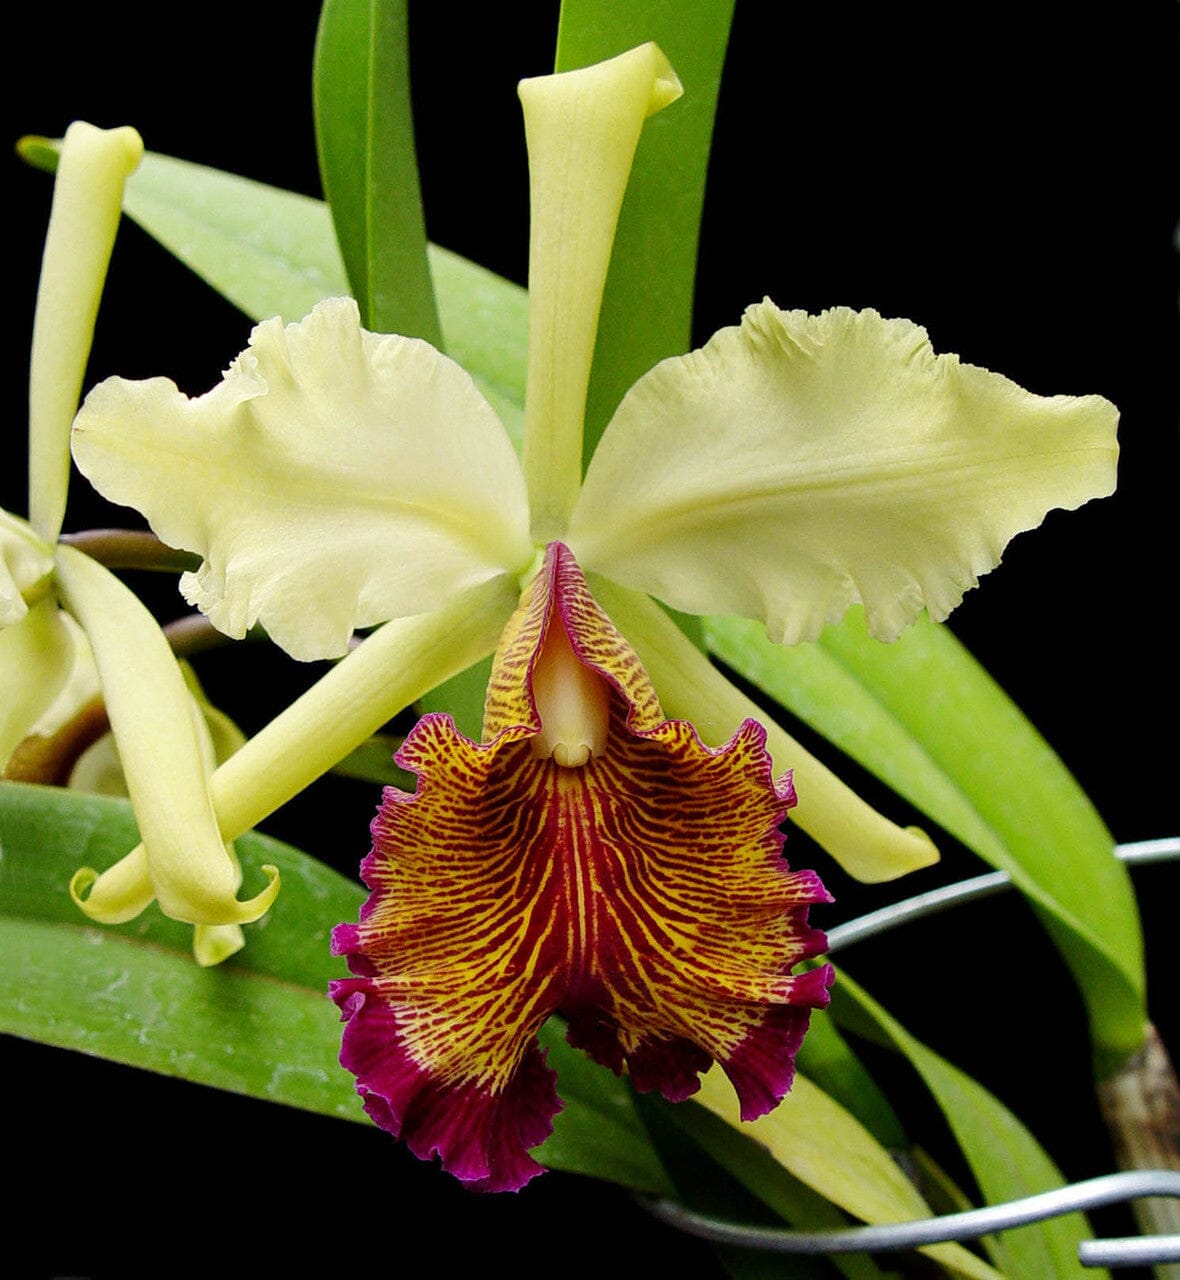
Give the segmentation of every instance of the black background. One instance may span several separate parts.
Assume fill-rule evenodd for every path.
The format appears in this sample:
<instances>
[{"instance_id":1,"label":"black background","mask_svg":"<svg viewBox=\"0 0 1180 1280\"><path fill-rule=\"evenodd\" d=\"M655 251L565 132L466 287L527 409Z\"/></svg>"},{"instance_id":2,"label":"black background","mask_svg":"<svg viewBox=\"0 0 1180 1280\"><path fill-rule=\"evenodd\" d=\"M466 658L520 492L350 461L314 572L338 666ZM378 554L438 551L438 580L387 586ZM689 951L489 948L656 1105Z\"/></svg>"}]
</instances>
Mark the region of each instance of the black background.
<instances>
[{"instance_id":1,"label":"black background","mask_svg":"<svg viewBox=\"0 0 1180 1280\"><path fill-rule=\"evenodd\" d=\"M1106 8L1087 17L1071 5L766 6L739 0L706 204L698 295L698 342L766 293L787 307L870 306L926 324L934 344L1043 393L1103 393L1122 409L1119 493L1016 539L998 570L956 611L951 624L1057 748L1122 842L1175 833L1176 362L1175 8L1168 3ZM516 1197L473 1198L381 1135L6 1039L0 1062L10 1166L19 1180L8 1233L27 1242L28 1274L169 1274L213 1266L233 1274L306 1262L313 1271L377 1264L384 1274L430 1266L445 1275L490 1268L563 1266L573 1258L629 1276L658 1256L692 1276L714 1274L708 1253L654 1228L621 1194L582 1179L551 1175ZM71 118L138 126L149 147L319 195L308 84L317 5L213 5L138 21L118 7L90 8L59 21L32 10L10 19L10 56L26 78L6 107L7 134L60 134ZM1085 1031L1076 992L1023 906L990 903L849 955L848 968L933 1045L966 1064L1030 1123L1071 1178L1110 1168L1088 1086ZM430 236L523 282L527 245L527 187L514 82L550 67L556 5L430 7L411 4L415 105ZM169 375L191 394L206 390L247 339L249 323L128 224L121 230L88 377ZM13 226L6 265L11 340L6 405L11 444L0 478L0 503L23 513L26 347L51 184L10 158L5 171ZM1177 1049L1175 870L1136 873L1148 935L1152 1011ZM374 795L348 792L348 804L306 804L270 825L351 873L364 851ZM870 894L831 878L840 900L823 924L977 867L951 846L943 870ZM248 678L240 661L213 657L200 669L211 690L253 730L276 708L237 698ZM67 529L95 518L77 483ZM865 785L894 818L911 820L903 805ZM811 860L804 840L792 837L792 861Z\"/></svg>"}]
</instances>

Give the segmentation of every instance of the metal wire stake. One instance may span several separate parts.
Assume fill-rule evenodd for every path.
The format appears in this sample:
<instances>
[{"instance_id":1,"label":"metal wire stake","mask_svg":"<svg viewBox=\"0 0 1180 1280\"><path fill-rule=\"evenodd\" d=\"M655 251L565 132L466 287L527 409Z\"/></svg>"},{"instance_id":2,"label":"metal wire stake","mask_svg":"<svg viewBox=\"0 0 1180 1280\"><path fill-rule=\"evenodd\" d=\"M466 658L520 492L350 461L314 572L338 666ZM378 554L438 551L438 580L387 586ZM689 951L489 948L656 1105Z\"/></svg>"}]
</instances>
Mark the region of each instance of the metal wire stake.
<instances>
[{"instance_id":1,"label":"metal wire stake","mask_svg":"<svg viewBox=\"0 0 1180 1280\"><path fill-rule=\"evenodd\" d=\"M911 1221L818 1232L746 1226L699 1214L670 1199L641 1196L636 1197L658 1219L685 1232L715 1242L796 1255L899 1251L939 1243L968 1240L1048 1218L1125 1201L1150 1197L1180 1197L1180 1173L1164 1170L1127 1170L980 1209ZM1013 885L1009 873L997 871L921 894L827 930L828 953L956 904L988 897ZM1083 1266L1113 1268L1180 1263L1180 1234L1089 1241L1079 1243L1079 1260ZM1180 836L1118 845L1114 853L1127 864L1141 864L1180 858Z\"/></svg>"},{"instance_id":2,"label":"metal wire stake","mask_svg":"<svg viewBox=\"0 0 1180 1280\"><path fill-rule=\"evenodd\" d=\"M990 896L1012 886L1011 876L1005 871L995 871L909 898L826 930L829 954L906 922L935 913L953 905ZM1123 862L1134 865L1180 858L1180 836L1117 845L1114 852Z\"/></svg>"},{"instance_id":3,"label":"metal wire stake","mask_svg":"<svg viewBox=\"0 0 1180 1280\"><path fill-rule=\"evenodd\" d=\"M786 1254L805 1255L906 1250L944 1242L968 1240L1048 1218L1144 1197L1165 1196L1180 1198L1180 1173L1161 1170L1136 1170L1107 1175L997 1205L919 1220L818 1232L746 1226L699 1214L670 1199L641 1197L641 1201L656 1218L683 1231L711 1241ZM1079 1246L1079 1259L1084 1266L1154 1265L1180 1260L1180 1236L1157 1236L1082 1242Z\"/></svg>"}]
</instances>

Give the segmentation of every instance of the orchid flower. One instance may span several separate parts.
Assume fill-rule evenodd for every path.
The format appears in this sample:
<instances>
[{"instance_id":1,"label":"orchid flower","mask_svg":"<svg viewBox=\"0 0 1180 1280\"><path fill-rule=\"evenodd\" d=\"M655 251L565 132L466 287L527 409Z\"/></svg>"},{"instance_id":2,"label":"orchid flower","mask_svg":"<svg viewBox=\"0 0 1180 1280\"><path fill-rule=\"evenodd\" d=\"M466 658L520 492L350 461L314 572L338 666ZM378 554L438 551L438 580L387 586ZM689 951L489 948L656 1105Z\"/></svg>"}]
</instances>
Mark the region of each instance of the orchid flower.
<instances>
[{"instance_id":1,"label":"orchid flower","mask_svg":"<svg viewBox=\"0 0 1180 1280\"><path fill-rule=\"evenodd\" d=\"M83 701L93 689L91 667L95 668L147 853L123 873L120 886L125 911L100 917L110 922L128 918L157 896L165 913L194 924L194 952L200 963L215 964L243 944L240 925L265 913L278 889L277 872L266 890L246 903L236 899L241 876L235 857L220 837L209 793L212 755L183 676L160 629L136 596L94 559L58 541L66 506L70 463L69 434L84 375L101 292L118 225L124 183L142 156L142 141L132 128L103 131L76 121L64 137L38 292L30 380L30 444L29 521L0 510L0 666L5 694L0 705L0 765L11 766L25 738L56 715L55 703Z\"/></svg>"},{"instance_id":2,"label":"orchid flower","mask_svg":"<svg viewBox=\"0 0 1180 1280\"><path fill-rule=\"evenodd\" d=\"M872 634L890 640L924 609L941 620L1017 532L1113 488L1115 409L1101 398L1036 397L998 376L934 353L918 326L840 309L815 317L761 303L694 354L661 362L625 396L582 479L582 420L602 290L620 205L643 120L682 92L661 51L649 44L594 67L522 82L532 196L529 357L522 460L467 374L421 340L364 332L351 300L326 300L299 324L262 323L214 391L191 401L165 380L107 382L91 393L75 424L74 455L105 495L141 509L163 541L200 554L202 566L181 581L185 596L232 636L260 622L280 646L302 659L343 654L354 629L383 624L213 775L211 789L224 835L255 822L412 699L495 648L481 743L464 738L445 714L426 715L397 756L419 779L414 795L387 790L363 873L372 892L358 923L339 926L333 942L354 973L332 988L346 1021L342 1056L373 1119L473 1187L515 1189L540 1169L528 1152L547 1135L560 1103L534 1033L554 1011L568 1016L570 1040L644 1089L684 1099L714 1059L734 1083L744 1119L764 1114L785 1094L810 1010L827 1002L828 967L791 972L825 945L806 912L828 898L814 873L787 869L779 826L800 793L792 815L856 875L882 880L933 860L930 841L878 818L747 701L691 645L660 606L760 617L775 640L804 641L860 601Z\"/></svg>"}]
</instances>

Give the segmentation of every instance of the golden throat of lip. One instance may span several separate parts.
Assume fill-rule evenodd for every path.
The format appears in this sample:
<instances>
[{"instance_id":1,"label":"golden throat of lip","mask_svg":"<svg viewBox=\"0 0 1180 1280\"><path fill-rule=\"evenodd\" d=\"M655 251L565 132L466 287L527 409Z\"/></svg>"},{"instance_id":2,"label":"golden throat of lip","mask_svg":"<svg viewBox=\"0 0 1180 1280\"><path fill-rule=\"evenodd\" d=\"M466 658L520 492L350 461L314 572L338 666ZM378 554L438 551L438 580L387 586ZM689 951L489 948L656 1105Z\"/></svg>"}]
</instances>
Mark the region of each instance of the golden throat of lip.
<instances>
[{"instance_id":1,"label":"golden throat of lip","mask_svg":"<svg viewBox=\"0 0 1180 1280\"><path fill-rule=\"evenodd\" d=\"M532 752L539 759L553 759L558 765L568 768L580 767L605 751L608 733L610 692L607 682L597 673L578 661L559 615L555 609L550 616L545 638L532 673L532 689L542 728L531 741Z\"/></svg>"}]
</instances>

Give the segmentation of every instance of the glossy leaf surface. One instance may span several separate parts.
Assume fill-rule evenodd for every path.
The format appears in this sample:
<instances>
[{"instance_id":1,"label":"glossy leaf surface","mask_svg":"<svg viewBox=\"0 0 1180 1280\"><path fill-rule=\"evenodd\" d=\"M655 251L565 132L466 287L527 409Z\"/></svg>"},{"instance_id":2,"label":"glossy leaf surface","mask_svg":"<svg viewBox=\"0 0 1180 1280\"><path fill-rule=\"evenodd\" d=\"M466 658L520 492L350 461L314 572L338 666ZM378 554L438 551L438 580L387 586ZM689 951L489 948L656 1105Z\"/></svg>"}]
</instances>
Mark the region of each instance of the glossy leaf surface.
<instances>
[{"instance_id":1,"label":"glossy leaf surface","mask_svg":"<svg viewBox=\"0 0 1180 1280\"><path fill-rule=\"evenodd\" d=\"M832 1013L840 1020L850 1007L855 1021L868 1020L871 1030L882 1036L909 1060L938 1104L977 1181L985 1204L995 1204L1063 1186L1066 1180L1026 1126L989 1091L913 1037L861 987L841 971L837 981ZM1078 1277L1104 1274L1079 1264L1077 1244L1093 1235L1083 1214L1073 1214L1034 1223L985 1240L992 1261L1008 1276Z\"/></svg>"},{"instance_id":2,"label":"glossy leaf surface","mask_svg":"<svg viewBox=\"0 0 1180 1280\"><path fill-rule=\"evenodd\" d=\"M406 1L398 0L327 0L321 13L313 73L313 92L320 171L342 253L365 326L374 331L420 337L440 347L441 337L426 254L426 238L411 116Z\"/></svg>"}]
</instances>

